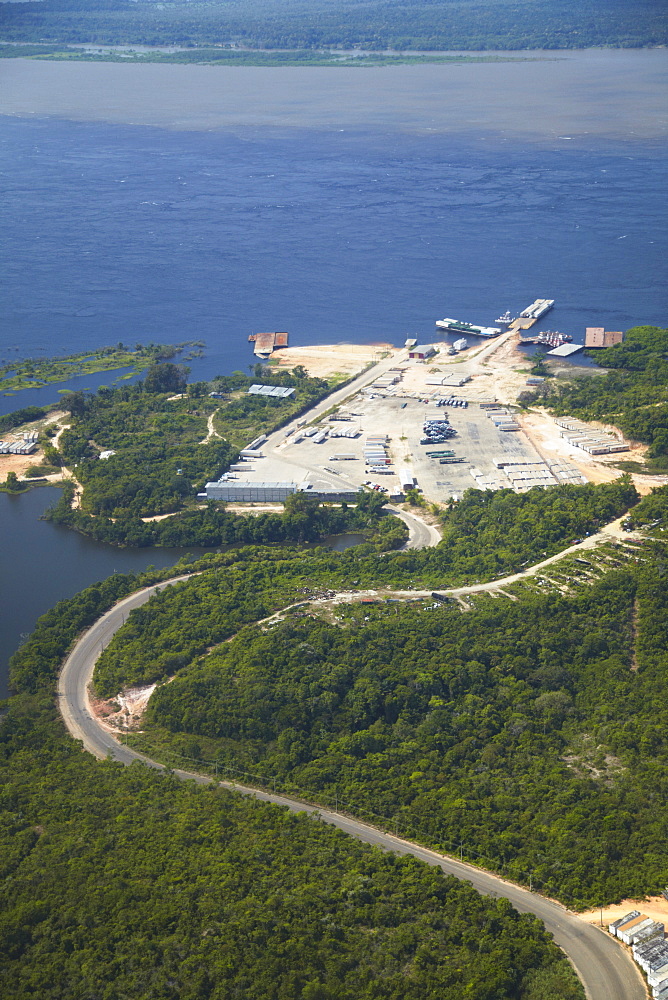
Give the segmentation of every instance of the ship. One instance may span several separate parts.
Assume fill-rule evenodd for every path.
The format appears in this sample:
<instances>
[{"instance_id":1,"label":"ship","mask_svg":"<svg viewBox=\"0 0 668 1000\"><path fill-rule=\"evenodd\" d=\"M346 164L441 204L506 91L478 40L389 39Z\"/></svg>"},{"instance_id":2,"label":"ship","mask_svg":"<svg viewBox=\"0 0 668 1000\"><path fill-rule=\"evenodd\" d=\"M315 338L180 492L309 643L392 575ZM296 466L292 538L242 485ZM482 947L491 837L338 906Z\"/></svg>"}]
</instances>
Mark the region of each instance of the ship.
<instances>
[{"instance_id":1,"label":"ship","mask_svg":"<svg viewBox=\"0 0 668 1000\"><path fill-rule=\"evenodd\" d=\"M453 349L457 352L465 350L468 346L468 342L465 338L461 338L453 342Z\"/></svg>"},{"instance_id":2,"label":"ship","mask_svg":"<svg viewBox=\"0 0 668 1000\"><path fill-rule=\"evenodd\" d=\"M500 328L478 326L454 319L449 318L436 321L436 326L449 331L462 334L468 334L476 336L489 337L493 337L497 336L502 332Z\"/></svg>"},{"instance_id":3,"label":"ship","mask_svg":"<svg viewBox=\"0 0 668 1000\"><path fill-rule=\"evenodd\" d=\"M515 318L510 312L511 311L507 311L504 313L495 320L496 323L508 326L513 322L514 322Z\"/></svg>"}]
</instances>

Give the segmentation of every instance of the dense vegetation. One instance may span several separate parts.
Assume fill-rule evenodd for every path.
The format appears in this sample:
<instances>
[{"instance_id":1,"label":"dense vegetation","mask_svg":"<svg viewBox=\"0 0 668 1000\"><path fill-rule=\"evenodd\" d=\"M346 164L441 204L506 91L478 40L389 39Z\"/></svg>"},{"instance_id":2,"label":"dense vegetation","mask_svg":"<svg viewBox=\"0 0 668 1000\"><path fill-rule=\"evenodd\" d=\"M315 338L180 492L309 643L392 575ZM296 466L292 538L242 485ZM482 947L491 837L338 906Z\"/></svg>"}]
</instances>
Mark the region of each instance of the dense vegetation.
<instances>
[{"instance_id":1,"label":"dense vegetation","mask_svg":"<svg viewBox=\"0 0 668 1000\"><path fill-rule=\"evenodd\" d=\"M251 626L194 662L152 696L148 732L136 744L264 776L263 781L333 805L335 797L354 813L393 818L399 828L452 851L457 849L514 879L529 882L573 905L589 905L645 893L664 885L668 744L663 720L668 693L668 591L662 583L663 563L647 554L646 561L608 571L599 582L570 594L524 592L519 602L482 597L467 614L456 606L340 606L334 619L291 617L267 630ZM170 646L184 630L201 649L205 625L216 629L219 602L205 597L205 577L186 587L168 615L169 597L130 626L128 641L116 647L113 658L130 657L145 643L156 658L166 630ZM258 583L255 567L249 569L252 595ZM208 577L209 592L220 585L217 577Z\"/></svg>"},{"instance_id":2,"label":"dense vegetation","mask_svg":"<svg viewBox=\"0 0 668 1000\"><path fill-rule=\"evenodd\" d=\"M41 420L48 412L53 407L47 406L27 406L0 416L0 434L30 422Z\"/></svg>"},{"instance_id":3,"label":"dense vegetation","mask_svg":"<svg viewBox=\"0 0 668 1000\"><path fill-rule=\"evenodd\" d=\"M123 685L151 683L169 676L213 645L230 637L242 624L259 619L315 590L331 589L346 590L366 587L431 588L495 578L562 549L575 537L624 512L637 498L635 491L623 478L615 483L588 487L564 487L548 491L537 489L526 494L467 491L462 501L445 515L445 540L434 549L405 551L377 556L370 545L355 546L340 555L321 549L300 552L296 558L292 550L245 549L227 555L234 572L202 576L190 582L187 588L176 588L131 614L127 627L118 633L99 661L96 671L96 684L101 694L114 696ZM512 537L498 554L493 547L504 545L504 534ZM520 525L515 535L511 531L513 518ZM541 517L548 523L542 529Z\"/></svg>"},{"instance_id":4,"label":"dense vegetation","mask_svg":"<svg viewBox=\"0 0 668 1000\"><path fill-rule=\"evenodd\" d=\"M666 882L665 836L668 750L664 723L668 658L668 593L662 582L665 556L660 541L639 546L637 561L611 567L597 583L562 594L522 590L519 602L481 597L466 614L457 607L418 604L336 605L317 619L303 603L341 589L437 586L501 576L555 552L627 510L641 523L654 523L666 508L662 490L641 502L627 476L611 484L514 493L469 491L443 515L444 543L432 550L384 554L365 544L340 555L321 549L249 547L208 556L188 566L202 575L168 589L134 612L102 656L95 676L98 692L114 696L122 685L175 678L154 693L145 733L130 737L150 753L231 772L260 772L263 781L390 822L401 831L482 863L578 906L654 891ZM178 782L172 775L92 761L65 735L54 708L53 687L59 666L74 638L116 600L140 586L186 570L185 565L136 577L117 575L54 608L12 660L14 696L0 725L0 866L4 875L0 942L0 990L20 998L239 997L267 1000L419 1000L432 994L447 1000L582 1000L581 986L536 921L416 863L385 856L318 824L225 792ZM284 405L248 397L243 374L217 381L225 401L211 400L202 384L185 389L185 373L166 364L150 369L142 385L67 398L74 425L61 439L63 461L74 463L85 487L83 514L61 504L54 516L78 527L77 517L133 543L147 531L167 544L222 537L232 542L307 540L343 526L376 531L376 549L393 537L392 519L377 520L382 499L368 493L354 510L332 510L296 496L279 516L240 519L213 505L149 524L140 519L161 506L189 506L177 479L192 485L216 473L254 433L282 422L327 390L297 371L298 398ZM255 623L287 605L298 604L283 622L262 628ZM93 458L103 447L118 450L119 463ZM213 427L221 436L201 443L214 410Z\"/></svg>"},{"instance_id":5,"label":"dense vegetation","mask_svg":"<svg viewBox=\"0 0 668 1000\"><path fill-rule=\"evenodd\" d=\"M528 396L527 401L543 400L557 414L571 414L586 420L597 420L615 424L629 438L650 445L647 454L649 468L656 470L668 469L668 330L645 326L629 329L623 343L607 349L590 352L600 366L609 370L602 377L581 377L565 382L550 380Z\"/></svg>"},{"instance_id":6,"label":"dense vegetation","mask_svg":"<svg viewBox=\"0 0 668 1000\"><path fill-rule=\"evenodd\" d=\"M417 1000L432 994L450 1000L472 995L481 1000L582 1000L583 992L570 967L534 918L517 914L506 901L481 898L470 887L410 859L391 857L306 818L211 787L205 789L149 769L96 762L65 735L51 696L54 670L78 632L112 601L145 580L115 577L61 604L40 621L33 636L14 658L12 680L19 692L8 705L0 729L0 867L2 874L0 933L0 994L23 1000L37 996L59 1000L153 996L183 1000L240 997L263 1000Z\"/></svg>"},{"instance_id":7,"label":"dense vegetation","mask_svg":"<svg viewBox=\"0 0 668 1000\"><path fill-rule=\"evenodd\" d=\"M653 489L650 494L642 498L638 504L634 507L630 515L626 520L626 525L630 528L648 525L656 529L656 533L660 536L663 531L668 527L668 485Z\"/></svg>"},{"instance_id":8,"label":"dense vegetation","mask_svg":"<svg viewBox=\"0 0 668 1000\"><path fill-rule=\"evenodd\" d=\"M185 374L177 365L160 364L148 369L145 379L136 385L101 389L93 396L72 392L62 399L72 416L72 426L61 434L58 459L73 472L83 487L80 510L71 509L72 492L67 492L50 516L55 522L68 524L105 542L135 545L162 544L218 544L231 540L222 517L219 532L212 531L211 513L192 511L190 517L173 526L146 525L141 518L174 512L198 504L196 494L208 480L217 479L254 435L277 427L327 394L328 386L323 380L309 377L302 371L270 373L269 384L297 386L295 395L285 400L245 394L252 380L242 374L214 380L227 400L210 398L207 383L195 383L186 387ZM215 433L209 434L208 419L215 419ZM115 452L103 461L98 457L103 450Z\"/></svg>"},{"instance_id":9,"label":"dense vegetation","mask_svg":"<svg viewBox=\"0 0 668 1000\"><path fill-rule=\"evenodd\" d=\"M308 0L287 4L270 4L265 0L247 0L242 4L169 2L160 3L119 0L46 0L38 5L4 4L2 38L12 41L59 43L75 42L199 46L232 44L258 49L303 49L337 48L446 50L525 49L560 49L605 46L633 47L665 44L668 38L663 8L650 0L639 0L631 6L623 0L447 0L389 2L385 0L339 0L325 5Z\"/></svg>"},{"instance_id":10,"label":"dense vegetation","mask_svg":"<svg viewBox=\"0 0 668 1000\"><path fill-rule=\"evenodd\" d=\"M283 512L240 515L226 510L221 502L208 501L203 508L155 521L144 521L138 517L92 519L81 511L71 509L73 486L65 486L61 500L47 515L55 523L64 523L102 542L126 546L209 547L236 545L261 545L291 542L300 543L314 543L328 536L349 532L363 532L368 535L368 542L382 551L398 548L407 540L408 531L402 521L381 510L385 497L367 492L359 492L355 506L332 506L302 494L296 494L285 501Z\"/></svg>"}]
</instances>

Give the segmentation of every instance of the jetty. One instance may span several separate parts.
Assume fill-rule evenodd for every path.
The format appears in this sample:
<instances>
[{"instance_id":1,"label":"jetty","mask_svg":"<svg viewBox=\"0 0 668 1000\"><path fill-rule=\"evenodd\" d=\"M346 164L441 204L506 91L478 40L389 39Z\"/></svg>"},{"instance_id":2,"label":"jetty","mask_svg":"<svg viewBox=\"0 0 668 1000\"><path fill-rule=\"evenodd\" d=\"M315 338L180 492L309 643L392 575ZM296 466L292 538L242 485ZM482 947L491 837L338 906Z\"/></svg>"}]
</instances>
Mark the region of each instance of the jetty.
<instances>
[{"instance_id":1,"label":"jetty","mask_svg":"<svg viewBox=\"0 0 668 1000\"><path fill-rule=\"evenodd\" d=\"M517 316L514 319L508 311L496 320L508 331L528 330L554 306L554 299L537 299ZM436 322L436 326L451 333L468 334L486 338L495 337L502 333L502 327L489 327L479 326L451 318L445 318Z\"/></svg>"},{"instance_id":2,"label":"jetty","mask_svg":"<svg viewBox=\"0 0 668 1000\"><path fill-rule=\"evenodd\" d=\"M274 350L287 347L289 336L288 332L267 332L248 335L248 341L255 344L254 355L261 357L268 357Z\"/></svg>"}]
</instances>

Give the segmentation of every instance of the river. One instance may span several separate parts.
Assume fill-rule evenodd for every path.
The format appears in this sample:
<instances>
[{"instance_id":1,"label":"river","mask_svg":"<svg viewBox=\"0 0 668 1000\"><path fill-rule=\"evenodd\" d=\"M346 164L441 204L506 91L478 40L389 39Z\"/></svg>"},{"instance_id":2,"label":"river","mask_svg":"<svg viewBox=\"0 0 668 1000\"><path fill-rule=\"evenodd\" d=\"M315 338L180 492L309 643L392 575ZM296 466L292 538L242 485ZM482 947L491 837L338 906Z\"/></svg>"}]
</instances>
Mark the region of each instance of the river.
<instances>
[{"instance_id":1,"label":"river","mask_svg":"<svg viewBox=\"0 0 668 1000\"><path fill-rule=\"evenodd\" d=\"M664 50L521 53L528 60L511 63L330 68L279 68L0 61L0 141L4 194L0 207L5 256L0 323L0 362L126 342L205 340L204 356L191 362L194 379L244 369L254 361L247 334L263 330L289 330L292 344L434 339L434 320L447 315L488 326L504 310L518 311L538 296L556 299L556 307L540 324L581 338L586 325L622 330L639 323L666 324L666 164L668 52ZM53 602L116 570L168 564L177 553L110 549L38 520L54 491L38 490L18 498L2 495L4 656ZM56 387L0 398L0 412L59 395ZM81 378L83 389L111 383L119 372Z\"/></svg>"}]
</instances>

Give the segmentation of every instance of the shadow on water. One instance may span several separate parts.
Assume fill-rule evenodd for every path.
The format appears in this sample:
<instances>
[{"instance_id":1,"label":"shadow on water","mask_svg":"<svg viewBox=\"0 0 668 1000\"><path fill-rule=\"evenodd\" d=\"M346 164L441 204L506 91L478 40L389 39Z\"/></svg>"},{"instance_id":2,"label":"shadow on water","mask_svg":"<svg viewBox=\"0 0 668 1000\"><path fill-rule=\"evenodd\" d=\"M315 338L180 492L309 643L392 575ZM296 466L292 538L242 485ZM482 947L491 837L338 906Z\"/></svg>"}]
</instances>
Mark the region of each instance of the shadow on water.
<instances>
[{"instance_id":1,"label":"shadow on water","mask_svg":"<svg viewBox=\"0 0 668 1000\"><path fill-rule=\"evenodd\" d=\"M342 533L342 534L330 536L324 540L324 544L335 551L342 552L351 547L364 543L366 540L364 535L357 533Z\"/></svg>"}]
</instances>

